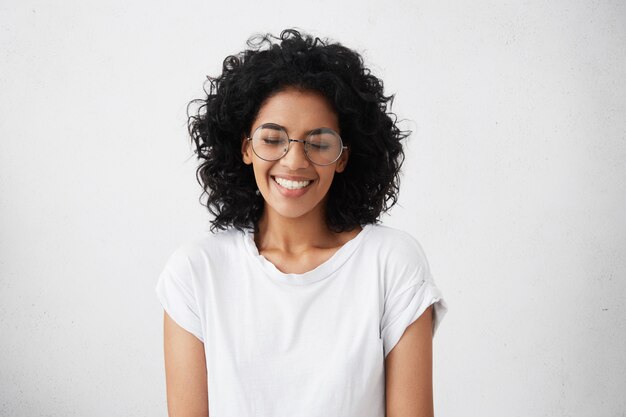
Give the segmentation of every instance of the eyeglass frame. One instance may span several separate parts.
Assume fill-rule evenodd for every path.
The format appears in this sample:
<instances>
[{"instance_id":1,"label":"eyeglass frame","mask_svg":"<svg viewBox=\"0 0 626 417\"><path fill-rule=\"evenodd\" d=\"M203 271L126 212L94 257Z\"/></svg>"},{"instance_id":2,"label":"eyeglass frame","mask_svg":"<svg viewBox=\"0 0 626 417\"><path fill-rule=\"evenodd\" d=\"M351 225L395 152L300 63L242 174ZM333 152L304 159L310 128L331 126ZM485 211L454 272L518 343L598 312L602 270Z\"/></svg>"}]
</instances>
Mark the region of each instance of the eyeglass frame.
<instances>
[{"instance_id":1,"label":"eyeglass frame","mask_svg":"<svg viewBox=\"0 0 626 417\"><path fill-rule=\"evenodd\" d=\"M327 166L333 164L340 158L343 153L344 149L348 149L349 146L343 145L343 140L339 134L334 129L322 127L314 129L308 133L305 139L295 139L289 138L287 131L284 127L275 123L264 123L256 128L246 140L251 142L251 146L254 153L261 159L268 162L277 161L283 158L290 151L292 142L299 142L303 144L303 148L306 158L312 163L319 166ZM335 134L339 140L341 150L335 160L326 164L320 164L313 161L309 156L306 150L307 139L312 135L322 129L328 130ZM258 155L251 141L255 133L260 129L268 126L276 127L284 132L287 138L287 150L279 157L275 159L266 159Z\"/></svg>"}]
</instances>

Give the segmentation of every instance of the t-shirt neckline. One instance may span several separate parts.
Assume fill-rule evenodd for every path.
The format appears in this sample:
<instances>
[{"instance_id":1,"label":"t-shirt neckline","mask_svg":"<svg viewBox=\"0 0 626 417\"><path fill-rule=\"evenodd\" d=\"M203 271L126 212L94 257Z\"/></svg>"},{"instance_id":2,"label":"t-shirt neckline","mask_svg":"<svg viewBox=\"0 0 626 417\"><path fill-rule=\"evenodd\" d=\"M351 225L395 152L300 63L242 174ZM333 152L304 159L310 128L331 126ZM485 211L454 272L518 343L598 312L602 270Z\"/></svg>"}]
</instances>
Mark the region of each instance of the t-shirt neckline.
<instances>
[{"instance_id":1,"label":"t-shirt neckline","mask_svg":"<svg viewBox=\"0 0 626 417\"><path fill-rule=\"evenodd\" d=\"M253 231L246 229L242 234L247 253L262 269L269 277L276 281L287 284L294 285L307 285L321 280L329 276L343 265L354 252L359 247L365 236L372 229L373 224L365 224L360 232L353 238L341 246L331 257L315 268L309 271L302 273L285 273L281 271L271 262L262 255L259 252L254 241L254 235Z\"/></svg>"}]
</instances>

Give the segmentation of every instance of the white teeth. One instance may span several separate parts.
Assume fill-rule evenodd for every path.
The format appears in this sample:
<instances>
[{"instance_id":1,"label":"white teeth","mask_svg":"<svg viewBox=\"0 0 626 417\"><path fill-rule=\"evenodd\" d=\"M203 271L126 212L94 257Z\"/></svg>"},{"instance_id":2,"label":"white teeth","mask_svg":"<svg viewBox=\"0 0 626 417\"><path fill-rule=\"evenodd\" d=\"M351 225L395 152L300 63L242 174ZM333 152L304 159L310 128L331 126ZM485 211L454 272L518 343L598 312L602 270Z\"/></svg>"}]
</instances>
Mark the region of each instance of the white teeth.
<instances>
[{"instance_id":1,"label":"white teeth","mask_svg":"<svg viewBox=\"0 0 626 417\"><path fill-rule=\"evenodd\" d=\"M306 187L312 181L292 181L277 177L274 177L274 180L279 184L284 187L288 189L300 189Z\"/></svg>"}]
</instances>

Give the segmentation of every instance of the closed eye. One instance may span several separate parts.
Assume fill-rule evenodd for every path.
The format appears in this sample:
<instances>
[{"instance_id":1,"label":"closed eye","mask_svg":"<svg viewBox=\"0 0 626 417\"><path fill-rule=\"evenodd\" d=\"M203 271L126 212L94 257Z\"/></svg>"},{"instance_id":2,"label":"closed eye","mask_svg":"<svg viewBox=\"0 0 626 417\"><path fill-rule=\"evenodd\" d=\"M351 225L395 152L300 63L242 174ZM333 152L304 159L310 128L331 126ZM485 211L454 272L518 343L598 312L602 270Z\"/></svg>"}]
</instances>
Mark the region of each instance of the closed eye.
<instances>
[{"instance_id":1,"label":"closed eye","mask_svg":"<svg viewBox=\"0 0 626 417\"><path fill-rule=\"evenodd\" d=\"M320 144L310 143L309 146L315 150L325 150L330 148L331 146L324 144Z\"/></svg>"},{"instance_id":2,"label":"closed eye","mask_svg":"<svg viewBox=\"0 0 626 417\"><path fill-rule=\"evenodd\" d=\"M280 138L264 138L262 139L263 143L270 145L277 145L282 144L285 142L284 139Z\"/></svg>"}]
</instances>

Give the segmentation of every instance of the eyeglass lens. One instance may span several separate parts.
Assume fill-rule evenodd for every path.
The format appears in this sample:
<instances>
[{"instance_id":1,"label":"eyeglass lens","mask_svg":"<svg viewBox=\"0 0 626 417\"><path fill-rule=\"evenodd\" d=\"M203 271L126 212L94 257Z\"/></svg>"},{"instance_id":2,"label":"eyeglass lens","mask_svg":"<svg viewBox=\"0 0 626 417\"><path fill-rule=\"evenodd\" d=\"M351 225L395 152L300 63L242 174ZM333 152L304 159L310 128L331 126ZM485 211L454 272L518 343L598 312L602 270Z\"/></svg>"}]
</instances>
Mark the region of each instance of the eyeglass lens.
<instances>
[{"instance_id":1,"label":"eyeglass lens","mask_svg":"<svg viewBox=\"0 0 626 417\"><path fill-rule=\"evenodd\" d=\"M327 165L332 163L338 159L342 150L342 145L341 140L338 134L332 130L327 128L321 128L315 130L309 134L305 140L305 144L304 148L306 156L314 163L320 165ZM271 125L263 125L254 131L252 138L252 144L254 152L261 158L267 160L275 160L279 159L286 154L289 148L289 139L286 131L279 126Z\"/></svg>"}]
</instances>

